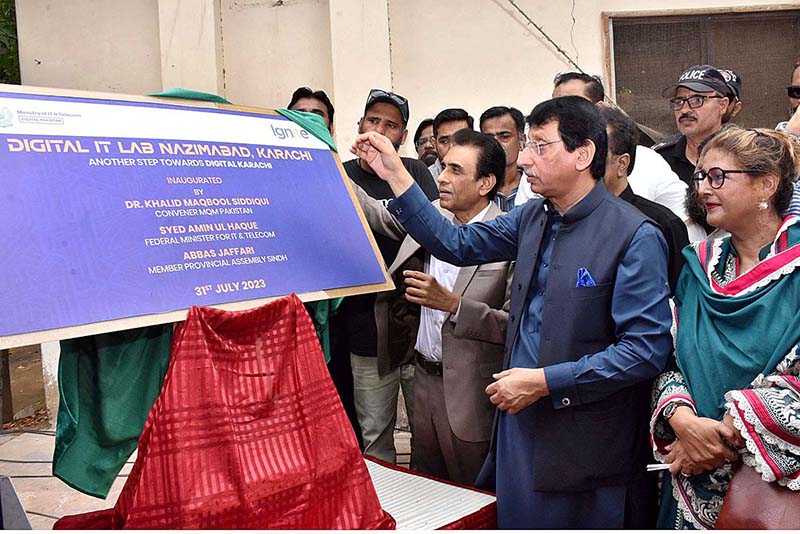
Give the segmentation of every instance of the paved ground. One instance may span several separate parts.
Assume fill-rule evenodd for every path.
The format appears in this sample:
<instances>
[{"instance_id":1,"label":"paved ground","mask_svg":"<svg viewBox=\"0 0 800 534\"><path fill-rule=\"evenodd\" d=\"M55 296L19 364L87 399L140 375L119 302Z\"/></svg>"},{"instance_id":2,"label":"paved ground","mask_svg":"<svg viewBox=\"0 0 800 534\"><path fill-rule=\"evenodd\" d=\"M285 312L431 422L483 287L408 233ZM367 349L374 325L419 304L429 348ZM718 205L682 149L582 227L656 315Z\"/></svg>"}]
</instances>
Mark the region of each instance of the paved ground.
<instances>
[{"instance_id":1,"label":"paved ground","mask_svg":"<svg viewBox=\"0 0 800 534\"><path fill-rule=\"evenodd\" d=\"M103 500L86 495L71 488L58 479L52 476L51 464L54 445L54 437L52 432L40 432L39 431L0 435L0 473L11 477L13 483L34 529L51 529L56 520L62 516L113 507L132 465L133 457L125 466L115 482L107 499Z\"/></svg>"},{"instance_id":2,"label":"paved ground","mask_svg":"<svg viewBox=\"0 0 800 534\"><path fill-rule=\"evenodd\" d=\"M411 456L410 451L410 446L411 432L400 430L395 430L394 436L395 438L395 443L397 454L397 464L407 468L409 467L410 460Z\"/></svg>"},{"instance_id":3,"label":"paved ground","mask_svg":"<svg viewBox=\"0 0 800 534\"><path fill-rule=\"evenodd\" d=\"M62 516L113 507L135 459L135 454L128 462L115 482L107 498L102 500L86 495L71 488L58 479L52 476L51 464L54 445L54 434L49 431L31 431L0 435L0 473L11 477L24 508L34 529L51 529L56 520ZM397 430L395 434L398 457L398 463L407 467L410 456L410 433Z\"/></svg>"}]
</instances>

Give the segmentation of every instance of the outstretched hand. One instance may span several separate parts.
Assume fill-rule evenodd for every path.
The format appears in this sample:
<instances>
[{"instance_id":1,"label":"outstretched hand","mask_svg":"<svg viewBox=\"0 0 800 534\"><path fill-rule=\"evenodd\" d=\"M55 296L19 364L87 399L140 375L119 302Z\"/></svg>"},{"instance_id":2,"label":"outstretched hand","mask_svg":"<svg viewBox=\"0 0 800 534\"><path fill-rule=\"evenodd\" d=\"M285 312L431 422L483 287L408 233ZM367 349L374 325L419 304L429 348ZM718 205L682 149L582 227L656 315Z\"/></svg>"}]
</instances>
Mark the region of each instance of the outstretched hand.
<instances>
[{"instance_id":1,"label":"outstretched hand","mask_svg":"<svg viewBox=\"0 0 800 534\"><path fill-rule=\"evenodd\" d=\"M402 174L407 173L397 152L389 139L377 132L368 132L363 134L359 134L351 148L352 153L366 162L379 177L385 181L390 182L402 176Z\"/></svg>"}]
</instances>

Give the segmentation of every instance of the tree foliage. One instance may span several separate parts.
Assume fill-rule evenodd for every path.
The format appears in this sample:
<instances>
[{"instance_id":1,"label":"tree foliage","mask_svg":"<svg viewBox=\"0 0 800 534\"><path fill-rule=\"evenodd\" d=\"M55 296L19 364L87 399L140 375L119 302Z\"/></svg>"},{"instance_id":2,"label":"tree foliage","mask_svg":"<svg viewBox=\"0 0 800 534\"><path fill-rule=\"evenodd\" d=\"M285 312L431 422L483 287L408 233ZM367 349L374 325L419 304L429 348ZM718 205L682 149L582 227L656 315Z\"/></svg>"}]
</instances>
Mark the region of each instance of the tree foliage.
<instances>
[{"instance_id":1,"label":"tree foliage","mask_svg":"<svg viewBox=\"0 0 800 534\"><path fill-rule=\"evenodd\" d=\"M20 74L17 33L16 26L15 0L0 0L0 82L10 84L20 84Z\"/></svg>"}]
</instances>

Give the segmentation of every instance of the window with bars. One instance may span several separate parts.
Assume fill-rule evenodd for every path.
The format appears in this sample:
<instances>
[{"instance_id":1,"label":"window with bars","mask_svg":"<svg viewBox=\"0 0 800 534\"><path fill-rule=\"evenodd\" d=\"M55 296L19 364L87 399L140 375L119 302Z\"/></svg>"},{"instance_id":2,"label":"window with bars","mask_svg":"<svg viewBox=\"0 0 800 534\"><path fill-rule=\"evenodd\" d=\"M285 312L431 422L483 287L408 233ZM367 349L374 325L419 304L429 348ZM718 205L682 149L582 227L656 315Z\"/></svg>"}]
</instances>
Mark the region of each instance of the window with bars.
<instances>
[{"instance_id":1,"label":"window with bars","mask_svg":"<svg viewBox=\"0 0 800 534\"><path fill-rule=\"evenodd\" d=\"M608 15L611 71L616 102L638 122L665 136L677 131L673 114L661 94L663 89L675 83L682 72L692 65L708 64L737 71L742 79L742 110L733 121L744 127L774 127L779 121L787 119L789 106L785 88L790 80L793 61L800 53L800 9L736 13L718 13L653 16Z\"/></svg>"}]
</instances>

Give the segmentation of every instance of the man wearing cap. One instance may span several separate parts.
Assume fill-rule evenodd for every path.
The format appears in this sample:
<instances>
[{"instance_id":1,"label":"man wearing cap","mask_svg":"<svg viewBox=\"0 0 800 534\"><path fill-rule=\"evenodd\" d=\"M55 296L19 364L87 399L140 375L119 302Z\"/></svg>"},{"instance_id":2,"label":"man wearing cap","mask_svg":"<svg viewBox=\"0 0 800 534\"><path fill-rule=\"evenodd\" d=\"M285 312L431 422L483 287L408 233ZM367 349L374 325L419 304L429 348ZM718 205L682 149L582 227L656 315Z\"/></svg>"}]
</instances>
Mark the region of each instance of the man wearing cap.
<instances>
[{"instance_id":1,"label":"man wearing cap","mask_svg":"<svg viewBox=\"0 0 800 534\"><path fill-rule=\"evenodd\" d=\"M697 148L706 138L720 130L729 102L728 94L729 89L723 74L715 67L708 65L699 65L691 67L682 73L677 83L667 88L662 92L662 96L669 98L670 106L674 113L677 126L680 134L671 137L653 147L668 163L681 180L692 187L692 178L698 154Z\"/></svg>"},{"instance_id":2,"label":"man wearing cap","mask_svg":"<svg viewBox=\"0 0 800 534\"><path fill-rule=\"evenodd\" d=\"M375 294L350 297L345 300L343 314L346 318L349 349L353 375L355 404L366 453L389 462L395 462L396 456L393 433L396 420L398 393L402 381L403 392L410 421L413 413L413 394L412 389L413 365L406 365L381 376L377 363L377 332L374 313ZM358 130L360 134L374 131L386 136L397 150L406 141L409 108L407 99L397 94L379 89L372 89L368 96L363 117L358 121ZM344 163L346 174L371 197L380 201L385 205L394 198L390 187L377 176L365 160L358 158ZM430 200L438 199L438 189L426 166L418 160L404 157L402 161L404 167ZM399 243L376 233L375 238L386 265L392 264L399 249Z\"/></svg>"},{"instance_id":3,"label":"man wearing cap","mask_svg":"<svg viewBox=\"0 0 800 534\"><path fill-rule=\"evenodd\" d=\"M418 158L421 161L427 166L433 165L436 162L438 155L436 151L435 137L433 135L433 119L427 117L419 125L415 133L414 140L414 145L417 152Z\"/></svg>"}]
</instances>

